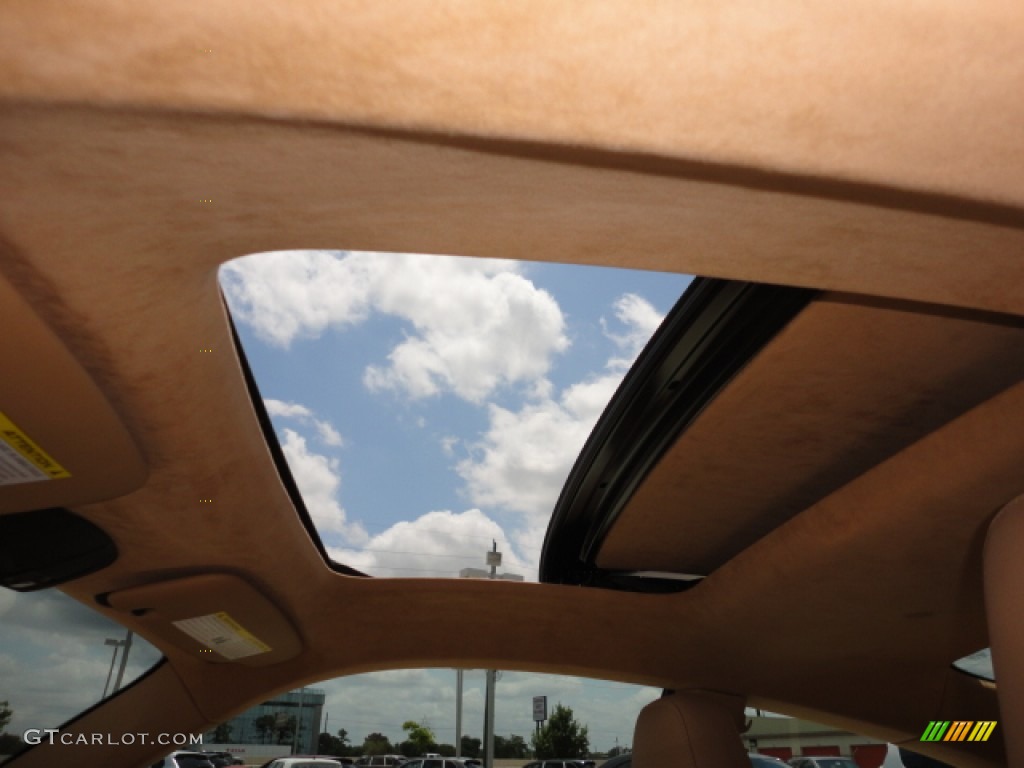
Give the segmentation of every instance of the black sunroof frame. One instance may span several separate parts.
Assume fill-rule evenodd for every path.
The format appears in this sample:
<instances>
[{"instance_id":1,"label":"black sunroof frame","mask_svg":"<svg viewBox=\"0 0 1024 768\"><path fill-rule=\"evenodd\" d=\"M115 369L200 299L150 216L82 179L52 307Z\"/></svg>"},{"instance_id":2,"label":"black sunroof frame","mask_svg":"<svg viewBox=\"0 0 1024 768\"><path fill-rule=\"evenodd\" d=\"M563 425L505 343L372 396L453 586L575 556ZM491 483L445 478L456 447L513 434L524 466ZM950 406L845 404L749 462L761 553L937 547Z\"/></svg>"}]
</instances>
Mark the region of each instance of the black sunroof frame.
<instances>
[{"instance_id":1,"label":"black sunroof frame","mask_svg":"<svg viewBox=\"0 0 1024 768\"><path fill-rule=\"evenodd\" d=\"M540 581L633 591L656 592L683 591L699 582L701 574L675 578L598 568L596 561L602 542L636 489L661 457L732 378L818 294L807 289L698 277L674 306L621 383L587 441L557 501L546 535L540 561Z\"/></svg>"}]
</instances>

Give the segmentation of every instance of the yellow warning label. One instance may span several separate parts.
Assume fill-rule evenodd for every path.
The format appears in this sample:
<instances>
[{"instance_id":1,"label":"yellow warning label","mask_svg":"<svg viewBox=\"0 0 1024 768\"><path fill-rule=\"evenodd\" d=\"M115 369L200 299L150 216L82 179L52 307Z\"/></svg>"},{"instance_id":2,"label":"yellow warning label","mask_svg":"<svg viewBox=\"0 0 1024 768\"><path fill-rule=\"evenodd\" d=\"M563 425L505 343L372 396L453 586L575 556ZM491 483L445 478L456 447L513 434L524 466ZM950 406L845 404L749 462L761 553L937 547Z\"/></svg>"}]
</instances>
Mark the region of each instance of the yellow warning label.
<instances>
[{"instance_id":1,"label":"yellow warning label","mask_svg":"<svg viewBox=\"0 0 1024 768\"><path fill-rule=\"evenodd\" d=\"M51 479L70 478L71 474L46 452L4 414L0 411L0 485L30 482Z\"/></svg>"},{"instance_id":2,"label":"yellow warning label","mask_svg":"<svg viewBox=\"0 0 1024 768\"><path fill-rule=\"evenodd\" d=\"M271 647L250 633L226 612L214 613L171 622L177 627L205 647L201 652L211 650L227 659L233 660L272 651Z\"/></svg>"},{"instance_id":3,"label":"yellow warning label","mask_svg":"<svg viewBox=\"0 0 1024 768\"><path fill-rule=\"evenodd\" d=\"M219 619L229 626L240 636L263 652L269 652L272 648L249 632L225 612L220 612L216 614Z\"/></svg>"}]
</instances>

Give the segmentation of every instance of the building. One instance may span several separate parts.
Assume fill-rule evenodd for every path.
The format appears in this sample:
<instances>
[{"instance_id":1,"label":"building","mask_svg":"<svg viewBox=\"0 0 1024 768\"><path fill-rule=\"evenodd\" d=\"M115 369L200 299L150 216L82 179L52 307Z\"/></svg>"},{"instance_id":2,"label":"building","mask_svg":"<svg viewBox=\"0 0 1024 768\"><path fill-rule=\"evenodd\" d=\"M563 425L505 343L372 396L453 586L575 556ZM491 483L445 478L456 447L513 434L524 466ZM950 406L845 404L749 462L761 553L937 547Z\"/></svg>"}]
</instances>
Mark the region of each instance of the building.
<instances>
[{"instance_id":1,"label":"building","mask_svg":"<svg viewBox=\"0 0 1024 768\"><path fill-rule=\"evenodd\" d=\"M459 572L460 578L466 578L489 579L492 577L489 570L470 568L462 568ZM493 578L497 579L517 581L524 581L524 576L510 573L501 573L495 575Z\"/></svg>"},{"instance_id":2,"label":"building","mask_svg":"<svg viewBox=\"0 0 1024 768\"><path fill-rule=\"evenodd\" d=\"M291 753L292 744L296 743L295 753L316 754L321 726L325 695L323 690L307 688L283 694L250 709L205 734L203 740L205 744L247 744L262 745L275 744L286 748L286 753ZM297 740L291 727L294 721L300 725Z\"/></svg>"},{"instance_id":3,"label":"building","mask_svg":"<svg viewBox=\"0 0 1024 768\"><path fill-rule=\"evenodd\" d=\"M861 768L880 768L886 757L888 745L877 740L849 733L837 728L821 724L793 718L759 716L750 718L750 727L742 736L747 749L787 760L798 755L821 755L844 756L853 758Z\"/></svg>"}]
</instances>

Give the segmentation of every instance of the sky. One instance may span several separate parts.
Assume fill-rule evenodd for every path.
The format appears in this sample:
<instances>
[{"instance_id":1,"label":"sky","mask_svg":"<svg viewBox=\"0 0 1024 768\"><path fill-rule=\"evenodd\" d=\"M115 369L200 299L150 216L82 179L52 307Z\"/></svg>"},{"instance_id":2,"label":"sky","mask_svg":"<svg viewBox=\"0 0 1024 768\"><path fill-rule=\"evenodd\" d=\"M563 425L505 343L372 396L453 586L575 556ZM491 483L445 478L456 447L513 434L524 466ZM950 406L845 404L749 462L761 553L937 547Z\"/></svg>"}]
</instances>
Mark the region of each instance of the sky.
<instances>
[{"instance_id":1,"label":"sky","mask_svg":"<svg viewBox=\"0 0 1024 768\"><path fill-rule=\"evenodd\" d=\"M546 526L564 481L587 436L636 355L690 282L687 276L574 266L434 256L309 251L259 254L223 266L221 284L283 451L325 545L336 560L376 576L454 576L465 566L481 567L493 539L503 554L503 569L534 581Z\"/></svg>"}]
</instances>

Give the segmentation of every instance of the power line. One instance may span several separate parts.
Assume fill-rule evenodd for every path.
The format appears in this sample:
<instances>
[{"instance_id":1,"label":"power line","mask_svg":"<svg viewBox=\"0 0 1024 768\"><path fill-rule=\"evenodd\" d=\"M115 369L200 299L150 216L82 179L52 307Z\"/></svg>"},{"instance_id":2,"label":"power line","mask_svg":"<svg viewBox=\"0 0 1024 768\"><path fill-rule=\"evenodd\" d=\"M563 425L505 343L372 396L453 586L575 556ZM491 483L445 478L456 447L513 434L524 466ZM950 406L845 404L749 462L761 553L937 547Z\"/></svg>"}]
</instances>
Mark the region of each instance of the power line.
<instances>
[{"instance_id":1,"label":"power line","mask_svg":"<svg viewBox=\"0 0 1024 768\"><path fill-rule=\"evenodd\" d=\"M357 550L350 550L354 554L360 554L368 552L379 553L405 555L413 555L419 557L424 557L468 560L479 561L479 555L469 555L471 554L459 555L431 554L422 552L406 551L371 548L365 548Z\"/></svg>"}]
</instances>

